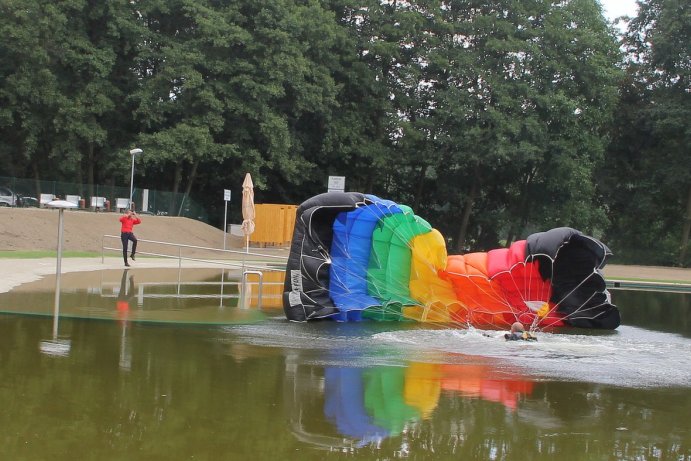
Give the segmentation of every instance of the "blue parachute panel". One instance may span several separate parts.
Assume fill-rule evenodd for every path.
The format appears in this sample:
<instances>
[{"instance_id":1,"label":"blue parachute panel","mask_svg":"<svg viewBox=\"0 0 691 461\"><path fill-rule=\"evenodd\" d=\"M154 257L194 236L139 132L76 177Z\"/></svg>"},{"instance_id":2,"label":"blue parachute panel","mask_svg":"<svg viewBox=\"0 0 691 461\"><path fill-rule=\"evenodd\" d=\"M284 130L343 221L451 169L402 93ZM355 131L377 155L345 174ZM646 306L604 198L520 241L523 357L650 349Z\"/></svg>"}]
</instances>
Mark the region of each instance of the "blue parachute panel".
<instances>
[{"instance_id":1,"label":"blue parachute panel","mask_svg":"<svg viewBox=\"0 0 691 461\"><path fill-rule=\"evenodd\" d=\"M324 408L325 416L336 424L339 433L349 437L360 439L363 445L368 442L379 440L388 436L389 431L375 424L372 418L367 412L364 405L364 397L363 370L355 368L326 368L325 373L325 393L326 399Z\"/></svg>"},{"instance_id":2,"label":"blue parachute panel","mask_svg":"<svg viewBox=\"0 0 691 461\"><path fill-rule=\"evenodd\" d=\"M330 294L334 303L339 310L339 314L333 316L338 320L360 320L359 312L369 307L381 305L377 299L367 294L367 272L371 250L372 236L373 231L377 224L383 217L402 212L396 203L389 200L384 200L370 194L366 198L374 203L351 211L339 213L333 223L333 238L330 253L331 258L330 275Z\"/></svg>"}]
</instances>

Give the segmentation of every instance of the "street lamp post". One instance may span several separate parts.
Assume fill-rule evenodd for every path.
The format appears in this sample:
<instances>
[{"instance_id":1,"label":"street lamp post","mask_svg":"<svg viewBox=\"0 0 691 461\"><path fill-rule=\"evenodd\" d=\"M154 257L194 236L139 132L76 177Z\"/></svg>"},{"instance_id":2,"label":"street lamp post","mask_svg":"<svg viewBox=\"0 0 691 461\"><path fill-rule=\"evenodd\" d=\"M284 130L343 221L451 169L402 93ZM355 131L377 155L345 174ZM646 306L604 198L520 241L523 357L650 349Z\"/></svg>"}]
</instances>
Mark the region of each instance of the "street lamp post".
<instances>
[{"instance_id":1,"label":"street lamp post","mask_svg":"<svg viewBox=\"0 0 691 461\"><path fill-rule=\"evenodd\" d=\"M59 210L58 227L57 258L56 263L56 278L54 306L53 335L53 339L57 341L59 311L60 305L60 291L61 269L61 265L63 246L63 226L64 228L63 219L64 210L78 207L74 203L63 200L53 200L45 205L50 208L55 208Z\"/></svg>"},{"instance_id":2,"label":"street lamp post","mask_svg":"<svg viewBox=\"0 0 691 461\"><path fill-rule=\"evenodd\" d=\"M143 153L142 149L138 148L135 148L129 151L132 157L131 180L130 188L129 205L129 209L132 209L133 201L132 203L133 197L133 183L135 163L135 155Z\"/></svg>"}]
</instances>

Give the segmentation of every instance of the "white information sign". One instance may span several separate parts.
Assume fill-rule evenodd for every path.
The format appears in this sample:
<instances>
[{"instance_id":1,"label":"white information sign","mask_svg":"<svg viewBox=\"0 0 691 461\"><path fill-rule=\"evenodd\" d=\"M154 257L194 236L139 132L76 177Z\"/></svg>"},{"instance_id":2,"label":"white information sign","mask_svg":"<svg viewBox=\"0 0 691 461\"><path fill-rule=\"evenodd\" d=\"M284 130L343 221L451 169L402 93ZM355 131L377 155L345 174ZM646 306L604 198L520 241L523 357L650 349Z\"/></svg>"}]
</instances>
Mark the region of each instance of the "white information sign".
<instances>
[{"instance_id":1,"label":"white information sign","mask_svg":"<svg viewBox=\"0 0 691 461\"><path fill-rule=\"evenodd\" d=\"M345 176L328 176L328 192L344 192L345 188Z\"/></svg>"},{"instance_id":2,"label":"white information sign","mask_svg":"<svg viewBox=\"0 0 691 461\"><path fill-rule=\"evenodd\" d=\"M231 201L231 190L225 189L224 190L224 201Z\"/></svg>"}]
</instances>

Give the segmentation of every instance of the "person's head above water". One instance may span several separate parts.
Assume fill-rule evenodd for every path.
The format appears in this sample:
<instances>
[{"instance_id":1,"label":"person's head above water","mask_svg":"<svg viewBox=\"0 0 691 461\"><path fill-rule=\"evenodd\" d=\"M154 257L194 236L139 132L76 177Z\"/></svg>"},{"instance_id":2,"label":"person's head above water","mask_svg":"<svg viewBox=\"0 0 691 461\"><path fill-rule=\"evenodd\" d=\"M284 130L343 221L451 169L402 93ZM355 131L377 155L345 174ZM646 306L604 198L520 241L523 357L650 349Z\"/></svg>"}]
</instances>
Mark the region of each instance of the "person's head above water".
<instances>
[{"instance_id":1,"label":"person's head above water","mask_svg":"<svg viewBox=\"0 0 691 461\"><path fill-rule=\"evenodd\" d=\"M511 333L522 333L525 331L523 325L519 322L514 322L511 326Z\"/></svg>"}]
</instances>

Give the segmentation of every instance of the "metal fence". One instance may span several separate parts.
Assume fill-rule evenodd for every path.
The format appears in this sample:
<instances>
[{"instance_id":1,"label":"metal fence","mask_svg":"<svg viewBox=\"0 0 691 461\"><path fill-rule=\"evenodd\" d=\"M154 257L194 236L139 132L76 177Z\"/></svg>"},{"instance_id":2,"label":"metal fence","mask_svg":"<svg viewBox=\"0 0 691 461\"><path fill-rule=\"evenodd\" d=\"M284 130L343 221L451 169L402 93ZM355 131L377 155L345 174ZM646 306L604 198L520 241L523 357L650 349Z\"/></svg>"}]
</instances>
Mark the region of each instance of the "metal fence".
<instances>
[{"instance_id":1,"label":"metal fence","mask_svg":"<svg viewBox=\"0 0 691 461\"><path fill-rule=\"evenodd\" d=\"M73 183L58 181L37 180L0 176L0 206L39 207L51 198L58 198L73 201L81 208L97 211L118 211L119 206L125 207L129 200L130 188L125 186ZM134 188L133 193L133 201L138 212L160 215L181 216L208 222L208 215L204 207L185 194L139 188Z\"/></svg>"},{"instance_id":2,"label":"metal fence","mask_svg":"<svg viewBox=\"0 0 691 461\"><path fill-rule=\"evenodd\" d=\"M236 269L241 273L240 286L240 307L281 307L283 290L287 260L287 256L245 251L230 250L160 241L137 239L148 249L138 251L139 256L173 259L178 261L178 295L180 294L181 278L181 273L183 261L199 262L224 268ZM102 235L101 262L104 263L106 251L122 253L121 237L114 235ZM255 283L258 287L258 291L254 292L251 288ZM257 282L252 281L257 278Z\"/></svg>"}]
</instances>

